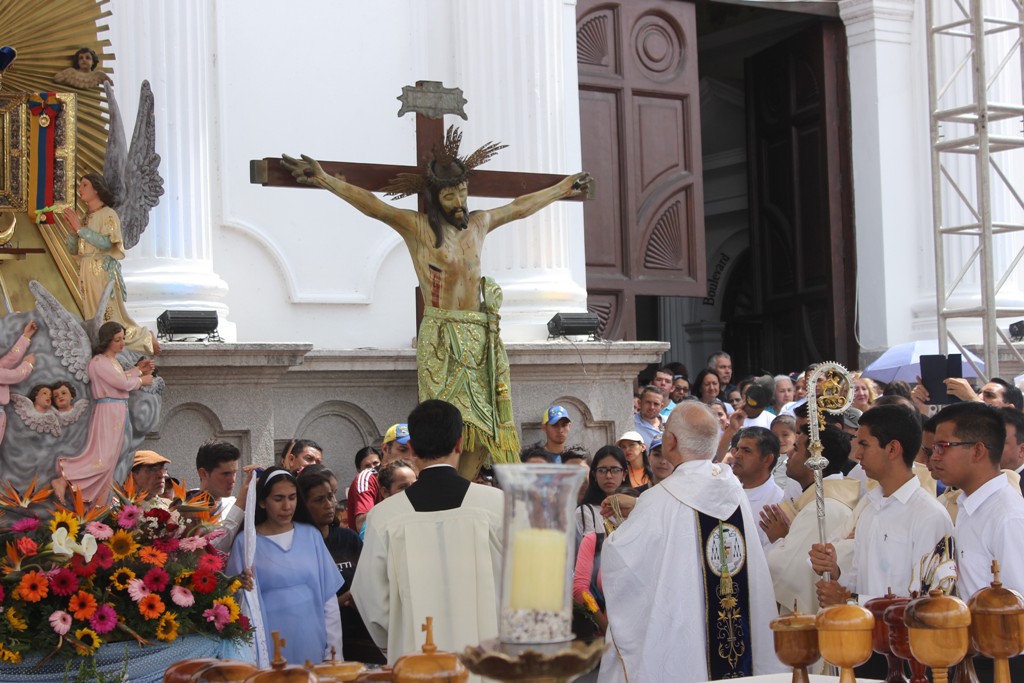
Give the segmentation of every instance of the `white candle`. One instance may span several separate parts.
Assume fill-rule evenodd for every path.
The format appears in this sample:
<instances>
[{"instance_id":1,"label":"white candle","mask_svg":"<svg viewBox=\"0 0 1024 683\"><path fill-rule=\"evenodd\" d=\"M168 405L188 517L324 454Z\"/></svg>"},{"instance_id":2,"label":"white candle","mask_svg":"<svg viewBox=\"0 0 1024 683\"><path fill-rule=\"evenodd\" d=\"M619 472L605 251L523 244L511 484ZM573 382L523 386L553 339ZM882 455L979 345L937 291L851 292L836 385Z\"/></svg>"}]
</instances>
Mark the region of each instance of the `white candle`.
<instances>
[{"instance_id":1,"label":"white candle","mask_svg":"<svg viewBox=\"0 0 1024 683\"><path fill-rule=\"evenodd\" d=\"M564 609L566 585L566 568L567 548L565 534L557 530L528 528L516 531L513 536L513 547L511 589L509 607L514 610L534 610L558 612Z\"/></svg>"}]
</instances>

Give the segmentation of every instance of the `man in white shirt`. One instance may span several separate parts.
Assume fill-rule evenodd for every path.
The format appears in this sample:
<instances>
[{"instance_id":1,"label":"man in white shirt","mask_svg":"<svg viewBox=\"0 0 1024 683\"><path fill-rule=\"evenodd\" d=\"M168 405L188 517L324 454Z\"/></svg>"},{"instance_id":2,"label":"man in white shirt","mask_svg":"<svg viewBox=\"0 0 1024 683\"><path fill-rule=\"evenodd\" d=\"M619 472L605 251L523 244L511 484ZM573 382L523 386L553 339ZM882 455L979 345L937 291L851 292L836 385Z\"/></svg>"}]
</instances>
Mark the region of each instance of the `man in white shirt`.
<instances>
[{"instance_id":1,"label":"man in white shirt","mask_svg":"<svg viewBox=\"0 0 1024 683\"><path fill-rule=\"evenodd\" d=\"M999 470L1006 432L1003 420L997 410L983 403L968 401L947 406L935 416L935 439L931 461L934 473L945 485L958 487L963 492L957 499L958 510L954 533L958 574L958 593L965 601L992 581L992 562L998 560L1003 587L1022 593L1024 588L1024 499ZM1018 656L1010 660L1011 680L1024 680L1024 658ZM992 661L980 656L974 659L980 678L984 680L983 670L992 671Z\"/></svg>"},{"instance_id":2,"label":"man in white shirt","mask_svg":"<svg viewBox=\"0 0 1024 683\"><path fill-rule=\"evenodd\" d=\"M1012 470L1019 475L1024 474L1024 412L1012 407L1003 407L998 410L1003 419L1006 432L1006 438L1001 456L1000 467L1005 470Z\"/></svg>"},{"instance_id":3,"label":"man in white shirt","mask_svg":"<svg viewBox=\"0 0 1024 683\"><path fill-rule=\"evenodd\" d=\"M196 457L196 468L200 483L199 488L188 492L190 497L204 491L211 496L214 506L212 511L220 516L220 526L224 534L212 542L213 546L225 553L229 553L233 542L244 519L244 491L241 500L236 501L234 494L241 456L240 450L233 444L222 441L208 441L199 447Z\"/></svg>"},{"instance_id":4,"label":"man in white shirt","mask_svg":"<svg viewBox=\"0 0 1024 683\"><path fill-rule=\"evenodd\" d=\"M773 481L772 472L780 454L779 440L770 430L759 427L743 428L739 433L736 447L733 451L732 470L742 485L755 520L759 520L762 509L766 506L779 504L783 499L783 490ZM765 531L758 526L758 533L762 547L767 548L771 544Z\"/></svg>"},{"instance_id":5,"label":"man in white shirt","mask_svg":"<svg viewBox=\"0 0 1024 683\"><path fill-rule=\"evenodd\" d=\"M867 475L879 484L861 499L848 526L841 533L844 539L828 545L814 544L810 553L811 563L816 573L830 572L831 580L817 582L817 596L821 607L841 604L853 598L864 604L867 600L885 595L890 588L895 595L909 596L912 590L920 590L922 558L930 557L939 541L952 535L952 523L944 508L923 488L911 468L920 448L921 428L916 414L907 408L895 405L882 405L862 414L852 449ZM859 677L884 678L887 671L885 658L879 655L857 670ZM856 527L854 538L848 538L853 532L854 520Z\"/></svg>"}]
</instances>

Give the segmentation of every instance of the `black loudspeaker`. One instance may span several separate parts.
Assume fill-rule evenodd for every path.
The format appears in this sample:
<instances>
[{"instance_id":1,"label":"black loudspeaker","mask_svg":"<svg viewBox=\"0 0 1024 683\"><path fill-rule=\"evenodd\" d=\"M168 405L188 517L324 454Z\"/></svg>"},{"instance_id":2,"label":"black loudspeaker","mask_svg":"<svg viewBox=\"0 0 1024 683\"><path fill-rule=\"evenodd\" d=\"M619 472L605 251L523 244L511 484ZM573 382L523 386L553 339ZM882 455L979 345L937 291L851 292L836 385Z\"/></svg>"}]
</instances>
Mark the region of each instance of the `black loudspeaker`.
<instances>
[{"instance_id":1,"label":"black loudspeaker","mask_svg":"<svg viewBox=\"0 0 1024 683\"><path fill-rule=\"evenodd\" d=\"M596 314L587 312L585 313L557 313L547 324L549 335L554 336L587 335L595 336L600 326L600 320Z\"/></svg>"},{"instance_id":2,"label":"black loudspeaker","mask_svg":"<svg viewBox=\"0 0 1024 683\"><path fill-rule=\"evenodd\" d=\"M1024 320L1009 324L1009 330L1012 341L1020 341L1024 340Z\"/></svg>"},{"instance_id":3,"label":"black loudspeaker","mask_svg":"<svg viewBox=\"0 0 1024 683\"><path fill-rule=\"evenodd\" d=\"M208 339L221 340L217 332L218 322L217 312L212 310L165 310L157 319L157 327L158 333L162 338L170 339L174 336L189 335L197 335Z\"/></svg>"}]
</instances>

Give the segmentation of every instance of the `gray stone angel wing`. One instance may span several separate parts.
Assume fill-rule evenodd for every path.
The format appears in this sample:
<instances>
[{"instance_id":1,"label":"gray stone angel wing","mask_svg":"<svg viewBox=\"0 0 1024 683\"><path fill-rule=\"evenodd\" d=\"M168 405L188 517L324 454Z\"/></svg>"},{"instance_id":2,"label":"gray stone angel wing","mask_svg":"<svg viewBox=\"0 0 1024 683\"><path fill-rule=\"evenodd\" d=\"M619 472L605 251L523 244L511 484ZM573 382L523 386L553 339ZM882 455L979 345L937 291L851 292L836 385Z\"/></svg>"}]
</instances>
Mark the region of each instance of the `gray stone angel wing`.
<instances>
[{"instance_id":1,"label":"gray stone angel wing","mask_svg":"<svg viewBox=\"0 0 1024 683\"><path fill-rule=\"evenodd\" d=\"M11 393L11 403L17 416L31 429L40 433L48 433L55 437L61 434L61 426L56 413L52 408L42 413L36 410L33 403L28 397L15 393Z\"/></svg>"},{"instance_id":2,"label":"gray stone angel wing","mask_svg":"<svg viewBox=\"0 0 1024 683\"><path fill-rule=\"evenodd\" d=\"M85 414L91 401L83 398L73 402L71 409L64 412L57 411L56 413L59 424L63 427L74 423Z\"/></svg>"},{"instance_id":3,"label":"gray stone angel wing","mask_svg":"<svg viewBox=\"0 0 1024 683\"><path fill-rule=\"evenodd\" d=\"M124 125L116 99L112 83L106 82L103 86L107 98L109 115L108 135L103 167L103 175L113 195L112 207L117 207L124 201L125 193L125 179L124 175L128 150L124 129Z\"/></svg>"},{"instance_id":4,"label":"gray stone angel wing","mask_svg":"<svg viewBox=\"0 0 1024 683\"><path fill-rule=\"evenodd\" d=\"M159 173L160 156L155 152L155 131L154 98L148 81L143 81L137 118L135 127L123 170L124 184L124 195L122 201L114 207L121 221L122 236L125 249L130 249L138 242L148 223L151 209L156 206L164 192L163 180Z\"/></svg>"},{"instance_id":5,"label":"gray stone angel wing","mask_svg":"<svg viewBox=\"0 0 1024 683\"><path fill-rule=\"evenodd\" d=\"M103 174L113 194L112 206L118 214L121 224L124 247L129 250L137 243L148 223L150 210L157 204L164 191L163 180L158 171L160 157L155 151L155 131L154 98L148 81L144 81L141 88L139 108L130 148L126 140L124 124L111 83L104 84L110 116L108 138L104 161Z\"/></svg>"},{"instance_id":6,"label":"gray stone angel wing","mask_svg":"<svg viewBox=\"0 0 1024 683\"><path fill-rule=\"evenodd\" d=\"M92 321L80 322L75 315L69 312L37 281L32 280L28 285L36 300L36 308L47 325L54 352L61 362L77 379L85 383L89 382L87 368L92 355L92 340L95 336L95 331L102 324L102 320L114 283L108 283L100 299L96 316Z\"/></svg>"}]
</instances>

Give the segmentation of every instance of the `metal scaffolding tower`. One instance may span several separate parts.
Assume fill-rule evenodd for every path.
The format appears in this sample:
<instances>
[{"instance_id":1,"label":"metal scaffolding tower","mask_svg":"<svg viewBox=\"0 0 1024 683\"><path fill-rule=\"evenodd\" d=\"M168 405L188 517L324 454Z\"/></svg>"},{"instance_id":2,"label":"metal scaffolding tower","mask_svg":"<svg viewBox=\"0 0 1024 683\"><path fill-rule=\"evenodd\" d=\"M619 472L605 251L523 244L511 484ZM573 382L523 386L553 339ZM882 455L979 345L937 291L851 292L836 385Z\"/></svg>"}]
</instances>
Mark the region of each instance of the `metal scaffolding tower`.
<instances>
[{"instance_id":1,"label":"metal scaffolding tower","mask_svg":"<svg viewBox=\"0 0 1024 683\"><path fill-rule=\"evenodd\" d=\"M1024 256L1024 200L1021 192L1024 176L1011 177L1024 153L1024 40L1024 0L925 0L930 104L935 266L940 351L945 353L949 340L963 353L963 346L949 328L951 319L974 319L981 323L985 369L979 376L990 377L999 375L999 348L1010 348L1023 364L1024 360L997 321L1024 317L1024 308L997 305L997 298Z\"/></svg>"}]
</instances>

